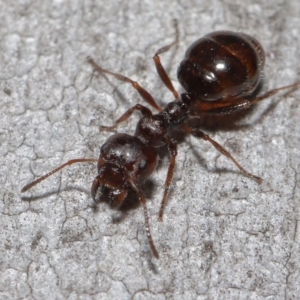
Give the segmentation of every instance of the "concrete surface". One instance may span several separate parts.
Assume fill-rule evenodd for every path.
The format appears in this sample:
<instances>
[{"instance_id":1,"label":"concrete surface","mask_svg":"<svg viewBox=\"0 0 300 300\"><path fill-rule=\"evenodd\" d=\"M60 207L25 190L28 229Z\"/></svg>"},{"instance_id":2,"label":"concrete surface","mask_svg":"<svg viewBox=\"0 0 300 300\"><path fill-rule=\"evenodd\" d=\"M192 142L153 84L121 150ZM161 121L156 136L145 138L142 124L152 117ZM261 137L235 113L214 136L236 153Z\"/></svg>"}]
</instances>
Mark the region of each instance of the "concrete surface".
<instances>
[{"instance_id":1,"label":"concrete surface","mask_svg":"<svg viewBox=\"0 0 300 300\"><path fill-rule=\"evenodd\" d=\"M227 148L246 169L264 178L263 184L259 185L239 173L234 165L204 141L189 137L179 145L178 163L173 182L173 191L166 209L163 223L158 222L157 218L169 157L163 157L160 166L151 178L152 186L147 193L152 233L161 256L160 260L152 259L144 229L142 208L131 210L121 222L114 224L113 217L116 213L103 204L94 210L90 194L91 183L96 174L95 164L75 165L41 183L25 194L19 193L22 186L71 158L86 157L98 157L100 147L111 133L99 131L99 124L109 125L127 109L138 102L143 103L138 94L129 86L109 77L92 76L92 70L85 60L89 54L104 67L117 71L139 81L162 105L172 100L172 95L161 83L155 71L152 56L158 48L172 41L174 37L173 18L179 19L180 41L178 47L161 57L177 89L176 69L188 45L201 36L211 31L225 29L247 32L261 41L266 51L265 89L292 83L300 79L300 5L298 0L192 1L90 1L17 1L1 0L0 5L0 169L0 228L0 299L261 299L300 299L299 194L300 137L299 122L299 90L284 97L279 95L258 105L241 122L242 126L236 130L210 132L211 136ZM128 123L121 126L119 131L133 133L139 116L137 113Z\"/></svg>"}]
</instances>

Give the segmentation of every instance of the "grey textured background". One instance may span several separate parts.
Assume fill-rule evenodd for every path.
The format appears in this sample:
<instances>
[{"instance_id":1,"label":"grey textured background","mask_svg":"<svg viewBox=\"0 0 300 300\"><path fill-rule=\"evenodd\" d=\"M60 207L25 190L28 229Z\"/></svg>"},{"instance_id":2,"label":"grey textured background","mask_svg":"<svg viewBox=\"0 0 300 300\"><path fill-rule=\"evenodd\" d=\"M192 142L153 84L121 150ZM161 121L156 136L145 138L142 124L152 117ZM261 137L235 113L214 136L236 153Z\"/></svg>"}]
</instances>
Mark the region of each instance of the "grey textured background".
<instances>
[{"instance_id":1,"label":"grey textured background","mask_svg":"<svg viewBox=\"0 0 300 300\"><path fill-rule=\"evenodd\" d=\"M1 0L0 5L0 184L0 299L257 299L300 299L299 196L300 135L299 124L299 90L285 97L277 96L258 105L241 123L249 125L238 130L211 132L211 136L231 151L246 169L264 178L264 183L260 186L240 174L232 163L222 156L210 145L201 140L188 137L187 142L179 145L178 163L173 182L173 191L166 209L164 223L157 222L157 218L168 161L166 156L152 178L153 185L148 201L152 233L161 256L159 261L151 258L144 230L144 221L141 208L130 210L126 219L115 225L112 220L113 212L103 204L96 210L92 208L90 185L96 173L95 164L75 165L48 179L24 195L32 200L21 199L20 189L28 182L71 158L99 156L99 148L111 133L99 131L99 124L110 124L128 108L142 100L132 88L111 78L92 77L92 69L86 62L86 56L90 55L104 67L124 74L140 82L162 104L172 100L172 95L161 83L155 71L152 56L158 48L172 41L174 34L172 19L179 19L180 41L177 48L162 56L162 60L177 88L176 69L188 45L201 36L213 30L225 29L247 32L261 41L266 51L265 89L292 83L300 79L300 5L298 0L161 1L61 1ZM121 126L119 131L134 132L138 114L129 123Z\"/></svg>"}]
</instances>

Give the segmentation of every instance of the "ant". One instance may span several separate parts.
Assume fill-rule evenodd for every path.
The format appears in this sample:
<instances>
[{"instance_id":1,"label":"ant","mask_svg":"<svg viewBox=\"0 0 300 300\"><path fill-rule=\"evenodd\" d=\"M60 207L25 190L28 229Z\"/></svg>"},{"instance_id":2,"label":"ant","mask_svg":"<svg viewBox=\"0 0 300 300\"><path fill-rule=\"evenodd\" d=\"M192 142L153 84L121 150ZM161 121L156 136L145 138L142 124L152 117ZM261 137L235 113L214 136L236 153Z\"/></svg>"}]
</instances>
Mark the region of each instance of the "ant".
<instances>
[{"instance_id":1,"label":"ant","mask_svg":"<svg viewBox=\"0 0 300 300\"><path fill-rule=\"evenodd\" d=\"M134 191L143 207L145 222L145 228L149 244L154 257L160 258L151 235L145 196L142 191L142 185L156 168L158 160L157 148L167 146L170 156L170 161L165 182L164 193L159 212L159 219L162 220L174 171L177 153L177 144L170 134L170 129L179 126L182 133L191 134L211 143L217 150L231 160L243 175L261 183L263 178L252 174L244 169L225 148L200 130L189 125L188 120L193 117L201 118L207 115L225 115L235 113L246 109L259 102L272 96L282 90L299 88L300 82L274 89L257 96L257 91L261 82L265 58L264 50L259 42L248 34L226 31L218 31L210 33L194 42L187 50L177 72L179 82L185 90L180 96L174 87L160 60L160 55L168 50L178 42L179 33L177 24L175 24L176 32L176 38L174 42L159 49L153 57L157 72L164 85L172 92L175 99L167 104L165 108L161 108L148 91L141 87L138 83L120 74L102 68L90 57L86 58L94 70L102 74L109 74L117 79L131 84L144 100L159 113L153 114L150 109L138 103L129 109L110 127L102 126L103 129L112 131L122 122L126 121L134 111L138 111L143 115L136 126L135 135L116 133L109 137L101 147L99 159L80 158L71 160L23 187L21 193L25 192L34 186L65 167L75 163L88 162L98 162L98 174L93 182L91 190L92 197L96 204L102 201L107 203L114 208L119 208L125 201L130 191Z\"/></svg>"}]
</instances>

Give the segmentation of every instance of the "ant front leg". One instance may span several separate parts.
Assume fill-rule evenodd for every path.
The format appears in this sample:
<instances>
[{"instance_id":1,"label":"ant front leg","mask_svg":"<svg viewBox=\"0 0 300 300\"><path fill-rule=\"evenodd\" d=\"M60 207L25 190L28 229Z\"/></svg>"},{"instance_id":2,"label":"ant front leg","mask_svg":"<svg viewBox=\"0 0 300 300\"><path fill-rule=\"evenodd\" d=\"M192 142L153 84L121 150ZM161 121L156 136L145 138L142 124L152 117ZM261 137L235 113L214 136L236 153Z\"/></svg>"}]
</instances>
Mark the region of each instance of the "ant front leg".
<instances>
[{"instance_id":1,"label":"ant front leg","mask_svg":"<svg viewBox=\"0 0 300 300\"><path fill-rule=\"evenodd\" d=\"M155 258L159 259L159 254L154 243L151 233L150 228L149 221L149 217L147 209L146 201L145 197L138 186L136 184L132 179L128 178L128 180L132 187L134 189L138 196L140 201L142 204L144 212L145 224L146 233L149 244L152 252Z\"/></svg>"},{"instance_id":2,"label":"ant front leg","mask_svg":"<svg viewBox=\"0 0 300 300\"><path fill-rule=\"evenodd\" d=\"M161 108L156 102L150 93L146 90L140 86L138 82L134 81L127 77L117 73L112 72L108 70L104 69L97 64L91 57L87 57L87 61L91 64L95 71L99 72L100 73L104 73L109 74L113 76L117 79L131 84L133 87L147 103L157 110L159 111L163 110Z\"/></svg>"},{"instance_id":3,"label":"ant front leg","mask_svg":"<svg viewBox=\"0 0 300 300\"><path fill-rule=\"evenodd\" d=\"M142 105L138 104L129 109L117 120L113 126L105 126L101 125L100 128L108 131L112 131L121 123L127 120L132 114L135 110L139 110L145 118L146 117L150 117L152 116L152 112L146 107Z\"/></svg>"},{"instance_id":4,"label":"ant front leg","mask_svg":"<svg viewBox=\"0 0 300 300\"><path fill-rule=\"evenodd\" d=\"M171 157L169 166L165 183L165 187L164 191L163 200L162 200L160 209L159 214L159 220L162 221L163 217L164 209L166 205L168 199L169 191L173 176L174 172L175 165L176 161L177 151L177 145L172 139L168 137L167 139L167 143L168 147Z\"/></svg>"},{"instance_id":5,"label":"ant front leg","mask_svg":"<svg viewBox=\"0 0 300 300\"><path fill-rule=\"evenodd\" d=\"M176 100L177 99L179 98L178 92L175 89L169 77L161 63L159 55L163 53L168 51L172 46L178 43L179 36L179 32L178 27L177 20L174 20L174 22L176 33L176 37L175 41L170 44L163 47L158 50L157 51L155 54L153 58L154 60L157 72L164 84L173 94Z\"/></svg>"},{"instance_id":6,"label":"ant front leg","mask_svg":"<svg viewBox=\"0 0 300 300\"><path fill-rule=\"evenodd\" d=\"M197 129L194 129L187 127L186 126L184 130L188 133L190 133L197 137L199 137L205 140L210 142L217 150L231 160L239 169L242 173L243 175L256 181L260 184L262 183L263 179L260 177L253 174L252 174L244 169L233 157L226 149L217 142L208 136L208 135L201 131Z\"/></svg>"}]
</instances>

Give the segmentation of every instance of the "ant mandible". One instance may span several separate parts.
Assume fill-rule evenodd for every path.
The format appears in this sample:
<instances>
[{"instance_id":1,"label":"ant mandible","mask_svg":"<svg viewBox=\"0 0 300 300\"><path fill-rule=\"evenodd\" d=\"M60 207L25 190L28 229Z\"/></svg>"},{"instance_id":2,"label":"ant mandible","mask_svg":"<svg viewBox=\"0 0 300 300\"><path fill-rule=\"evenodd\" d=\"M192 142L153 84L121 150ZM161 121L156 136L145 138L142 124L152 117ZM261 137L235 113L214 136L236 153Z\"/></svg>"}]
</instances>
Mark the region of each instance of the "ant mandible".
<instances>
[{"instance_id":1,"label":"ant mandible","mask_svg":"<svg viewBox=\"0 0 300 300\"><path fill-rule=\"evenodd\" d=\"M177 144L169 134L169 130L178 125L183 133L192 134L211 143L216 149L228 158L236 165L243 175L261 183L263 179L246 171L233 157L226 149L198 128L192 128L188 123L189 118L193 116L200 118L205 115L224 115L244 110L284 89L294 89L299 86L300 82L271 90L259 96L254 95L261 81L265 57L264 51L260 43L254 38L246 34L227 31L218 31L210 33L194 42L186 51L185 56L178 69L178 80L186 91L179 96L160 61L160 55L168 50L178 42L179 32L176 24L176 38L174 42L158 50L153 57L158 75L166 87L172 92L175 99L162 109L156 102L149 92L143 88L136 82L120 74L102 68L89 56L87 60L97 72L112 75L117 79L131 84L134 88L148 104L159 112L154 115L150 109L138 103L128 110L110 127L101 126L107 130L113 130L122 122L126 121L134 111L140 111L142 116L137 125L134 135L116 133L109 137L101 148L99 159L89 159L83 158L71 160L43 176L23 187L21 192L25 192L48 177L67 166L81 162L98 162L98 176L94 179L91 190L92 197L95 203L105 202L114 208L119 208L125 200L130 189L135 192L144 209L145 228L149 244L154 256L160 258L151 235L145 196L142 191L142 184L153 172L156 168L158 160L157 148L167 145L170 155L170 162L165 182L164 193L159 212L159 219L162 220L174 171L177 152ZM103 200L103 195L107 196Z\"/></svg>"}]
</instances>

